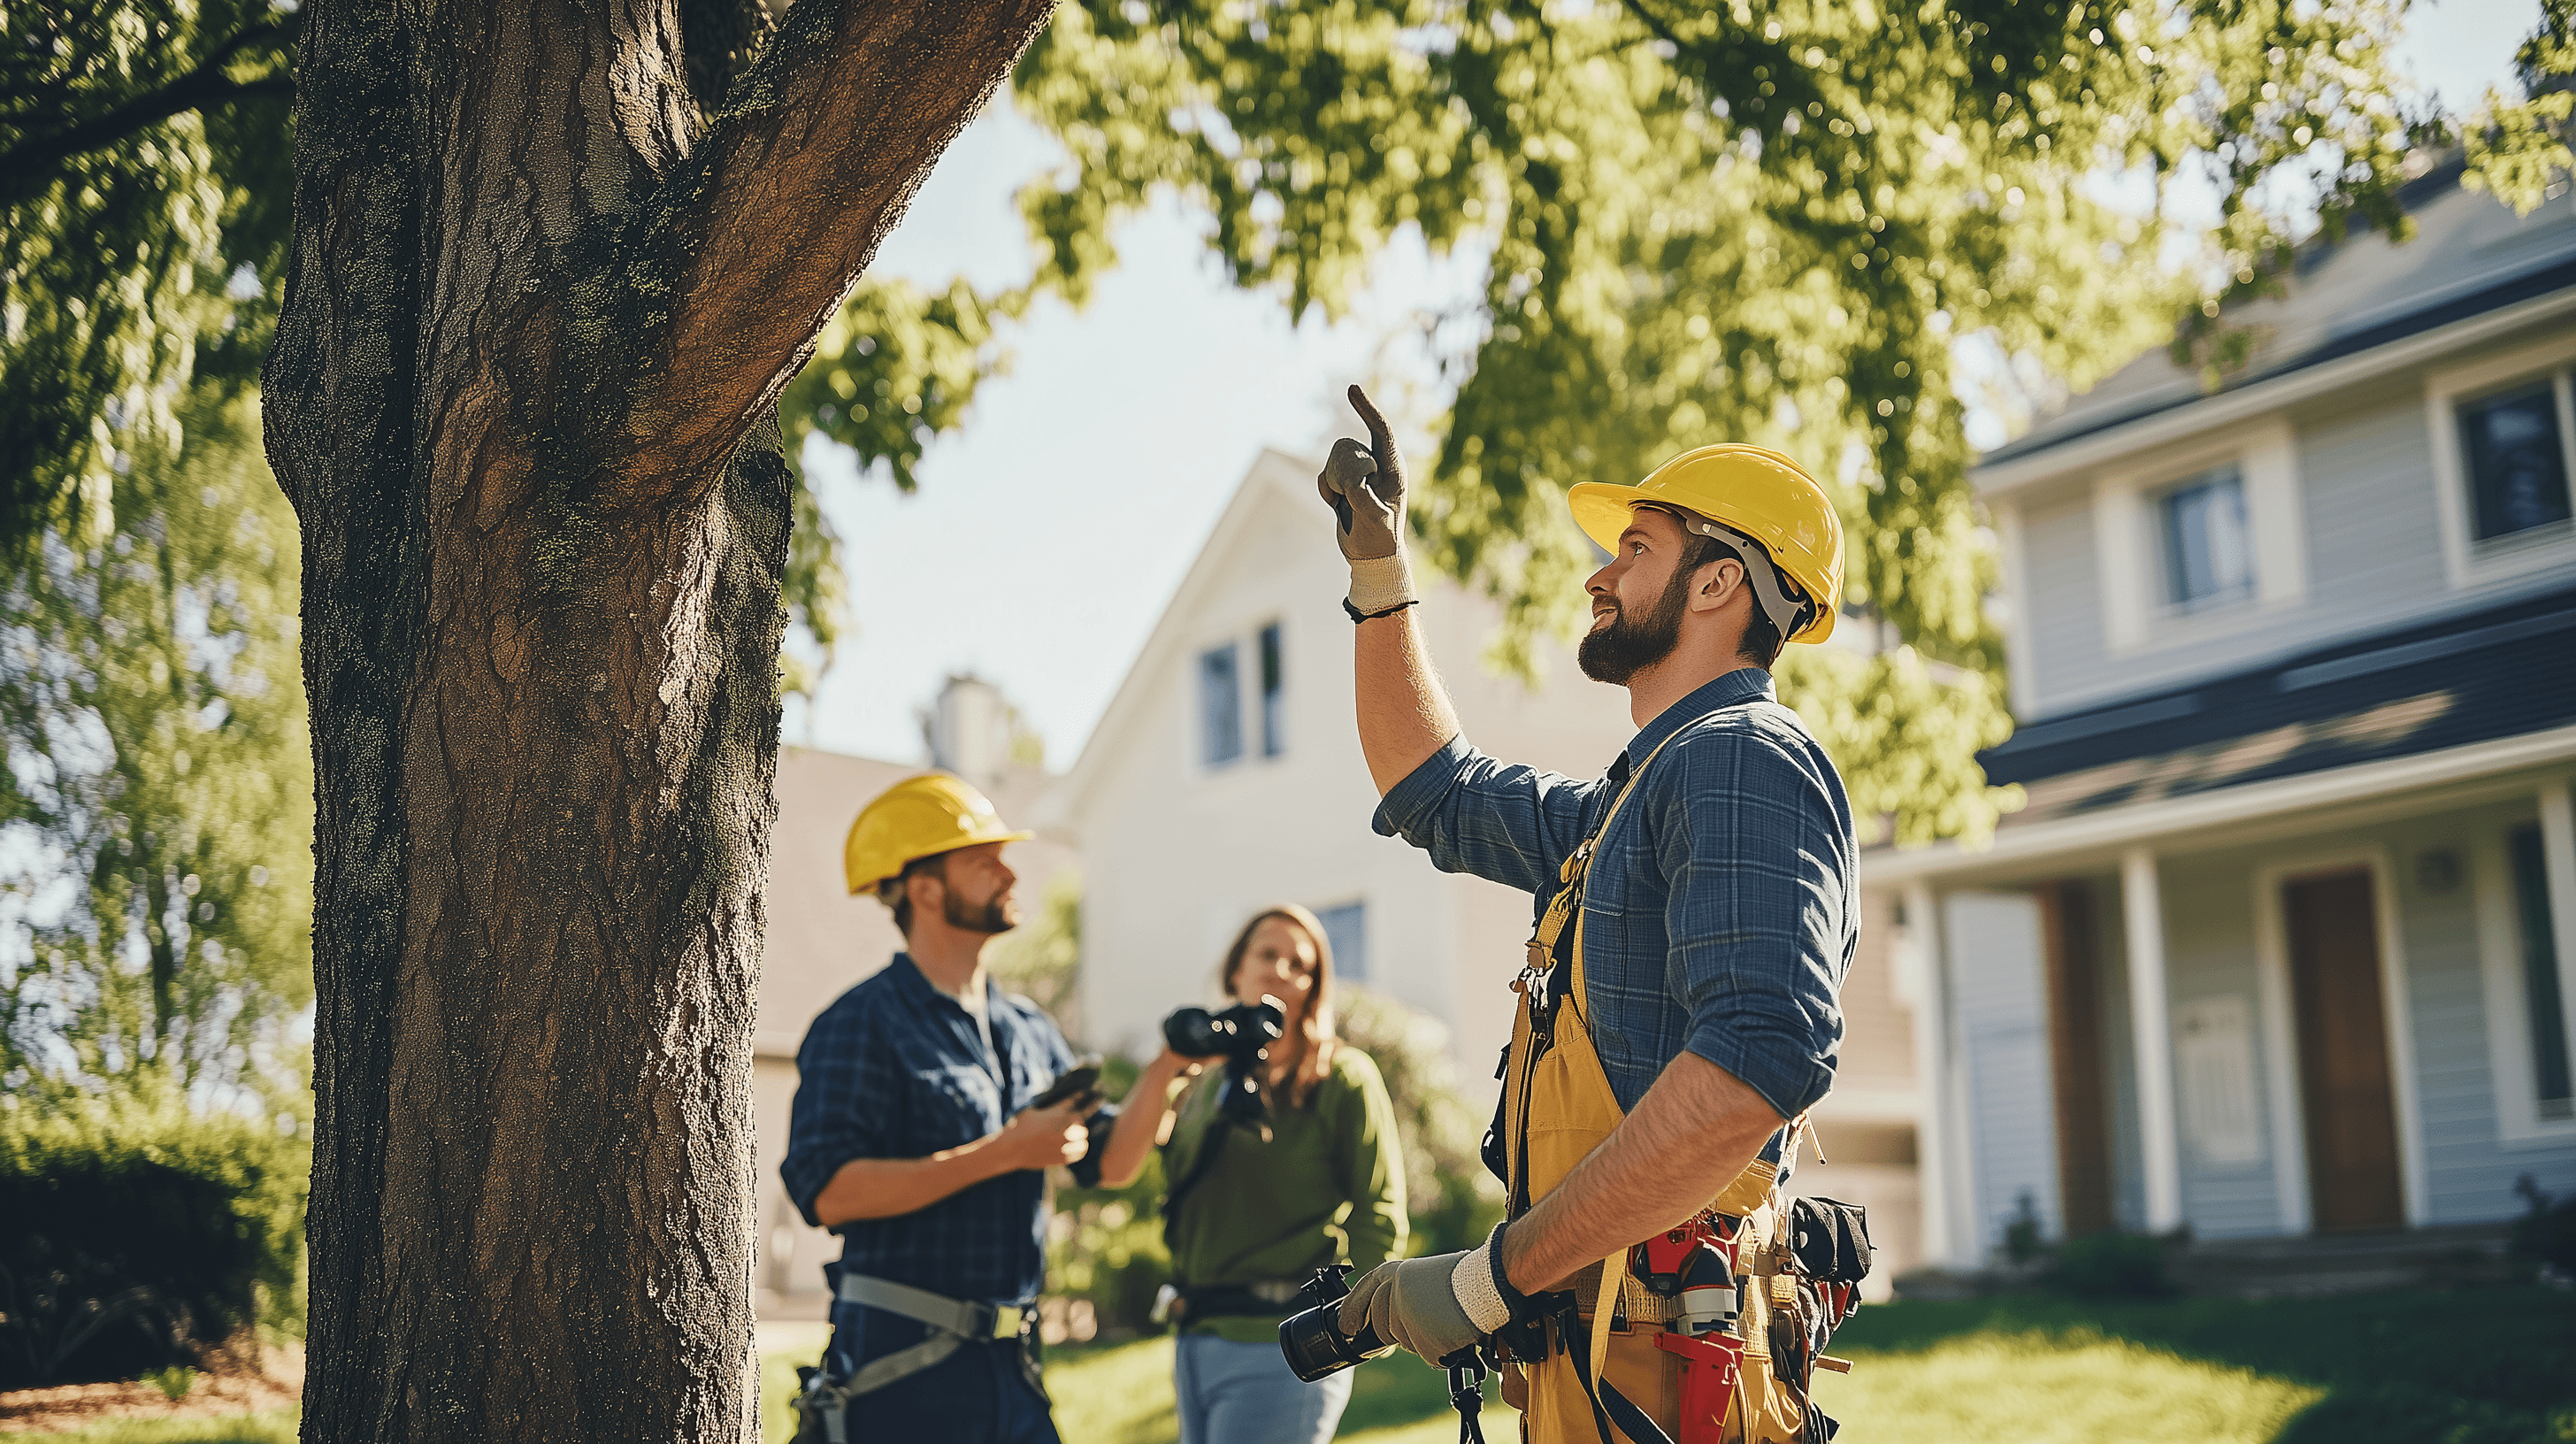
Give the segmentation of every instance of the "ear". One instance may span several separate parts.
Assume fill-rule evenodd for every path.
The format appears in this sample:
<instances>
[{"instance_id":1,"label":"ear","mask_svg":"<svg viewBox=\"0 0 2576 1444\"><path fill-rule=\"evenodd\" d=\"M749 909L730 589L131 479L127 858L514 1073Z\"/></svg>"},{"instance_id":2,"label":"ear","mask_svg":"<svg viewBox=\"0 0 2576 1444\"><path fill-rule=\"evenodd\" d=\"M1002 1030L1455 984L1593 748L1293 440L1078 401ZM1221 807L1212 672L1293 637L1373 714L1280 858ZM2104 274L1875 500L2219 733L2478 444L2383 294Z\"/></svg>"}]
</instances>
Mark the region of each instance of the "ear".
<instances>
[{"instance_id":1,"label":"ear","mask_svg":"<svg viewBox=\"0 0 2576 1444\"><path fill-rule=\"evenodd\" d=\"M911 901L917 913L924 907L923 899L916 889L922 882L935 883L944 889L946 885L943 871L935 868L926 868L912 874L905 882L906 895Z\"/></svg>"},{"instance_id":2,"label":"ear","mask_svg":"<svg viewBox=\"0 0 2576 1444\"><path fill-rule=\"evenodd\" d=\"M1750 595L1745 583L1745 568L1741 560L1731 556L1722 556L1699 566L1693 578L1687 609L1696 613L1707 613L1722 610L1740 596Z\"/></svg>"}]
</instances>

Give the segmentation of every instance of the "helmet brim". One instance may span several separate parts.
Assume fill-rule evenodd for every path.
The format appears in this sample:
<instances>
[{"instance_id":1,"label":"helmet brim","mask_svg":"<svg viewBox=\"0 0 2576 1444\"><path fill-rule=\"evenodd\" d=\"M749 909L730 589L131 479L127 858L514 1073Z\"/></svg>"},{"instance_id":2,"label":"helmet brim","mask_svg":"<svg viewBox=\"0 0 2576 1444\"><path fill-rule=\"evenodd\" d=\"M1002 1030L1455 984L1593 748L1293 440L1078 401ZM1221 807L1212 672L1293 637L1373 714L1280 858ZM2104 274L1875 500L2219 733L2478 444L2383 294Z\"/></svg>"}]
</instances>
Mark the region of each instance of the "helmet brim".
<instances>
[{"instance_id":1,"label":"helmet brim","mask_svg":"<svg viewBox=\"0 0 2576 1444\"><path fill-rule=\"evenodd\" d=\"M864 884L852 886L850 895L855 897L874 893L883 883L901 874L901 869L923 859L990 843L1008 843L1035 839L1037 833L1030 830L1009 830L995 833L974 835L951 845L917 853L901 859L895 871L886 873Z\"/></svg>"}]
</instances>

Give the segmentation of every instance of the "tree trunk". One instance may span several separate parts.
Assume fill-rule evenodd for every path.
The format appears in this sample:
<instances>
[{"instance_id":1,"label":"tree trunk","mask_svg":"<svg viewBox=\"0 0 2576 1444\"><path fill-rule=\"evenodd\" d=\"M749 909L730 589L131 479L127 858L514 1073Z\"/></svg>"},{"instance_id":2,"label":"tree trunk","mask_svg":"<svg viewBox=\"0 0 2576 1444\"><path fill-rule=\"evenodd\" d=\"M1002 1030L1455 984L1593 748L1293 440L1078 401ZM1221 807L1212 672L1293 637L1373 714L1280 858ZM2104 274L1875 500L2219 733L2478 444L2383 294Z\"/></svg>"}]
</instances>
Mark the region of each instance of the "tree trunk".
<instances>
[{"instance_id":1,"label":"tree trunk","mask_svg":"<svg viewBox=\"0 0 2576 1444\"><path fill-rule=\"evenodd\" d=\"M306 1440L709 1441L747 1437L752 1246L749 1052L778 716L775 683L790 495L773 405L928 166L990 93L1048 13L1047 0L969 7L800 0L708 127L698 125L675 0L603 6L482 0L426 8L385 0L307 4L299 57L294 255L265 387L270 460L299 513L316 777L316 1096Z\"/></svg>"}]
</instances>

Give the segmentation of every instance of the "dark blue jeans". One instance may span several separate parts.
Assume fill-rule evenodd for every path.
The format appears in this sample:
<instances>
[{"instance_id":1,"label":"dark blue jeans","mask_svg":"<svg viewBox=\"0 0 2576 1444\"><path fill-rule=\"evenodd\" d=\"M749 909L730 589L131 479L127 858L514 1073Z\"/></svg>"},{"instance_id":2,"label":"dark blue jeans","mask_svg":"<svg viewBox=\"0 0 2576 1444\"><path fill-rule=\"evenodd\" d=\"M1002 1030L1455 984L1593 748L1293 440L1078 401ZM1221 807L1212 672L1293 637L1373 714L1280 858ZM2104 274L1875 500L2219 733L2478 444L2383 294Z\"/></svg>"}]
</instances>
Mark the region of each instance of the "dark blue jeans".
<instances>
[{"instance_id":1,"label":"dark blue jeans","mask_svg":"<svg viewBox=\"0 0 2576 1444\"><path fill-rule=\"evenodd\" d=\"M1034 1380L1035 1363L1018 1341L966 1342L937 1365L852 1400L849 1414L850 1444L874 1444L878 1441L953 1441L957 1444L1061 1444L1047 1397ZM847 1379L865 1363L923 1341L925 1325L902 1316L849 1303L836 1303L833 1312L834 1331L829 1371L833 1378Z\"/></svg>"}]
</instances>

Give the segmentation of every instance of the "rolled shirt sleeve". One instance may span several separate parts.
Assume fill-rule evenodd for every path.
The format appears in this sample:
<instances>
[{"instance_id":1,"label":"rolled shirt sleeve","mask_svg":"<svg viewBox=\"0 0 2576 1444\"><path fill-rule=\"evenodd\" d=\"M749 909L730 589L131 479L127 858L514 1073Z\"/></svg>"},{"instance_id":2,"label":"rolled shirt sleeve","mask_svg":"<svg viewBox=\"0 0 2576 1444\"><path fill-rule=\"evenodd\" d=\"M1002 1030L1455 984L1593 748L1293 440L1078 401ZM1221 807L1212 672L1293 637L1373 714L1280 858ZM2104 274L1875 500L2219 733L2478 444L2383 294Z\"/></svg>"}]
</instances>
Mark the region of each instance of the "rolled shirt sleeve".
<instances>
[{"instance_id":1,"label":"rolled shirt sleeve","mask_svg":"<svg viewBox=\"0 0 2576 1444\"><path fill-rule=\"evenodd\" d=\"M1424 851L1436 867L1447 872L1464 872L1534 894L1553 890L1561 862L1582 839L1586 807L1603 782L1577 780L1521 765L1505 764L1471 747L1461 735L1452 739L1385 794L1372 822L1379 835L1398 836Z\"/></svg>"},{"instance_id":2,"label":"rolled shirt sleeve","mask_svg":"<svg viewBox=\"0 0 2576 1444\"><path fill-rule=\"evenodd\" d=\"M791 1108L788 1144L780 1165L780 1176L790 1199L810 1226L823 1227L814 1210L815 1199L845 1163L855 1159L888 1156L886 1118L893 1101L902 1097L900 1080L892 1076L892 1050L868 1046L866 1014L856 1007L835 1006L816 1019L798 1052L799 1080Z\"/></svg>"},{"instance_id":3,"label":"rolled shirt sleeve","mask_svg":"<svg viewBox=\"0 0 2576 1444\"><path fill-rule=\"evenodd\" d=\"M1849 955L1845 921L1853 912L1840 789L1818 775L1812 750L1784 748L1757 729L1723 728L1680 739L1666 763L1681 770L1680 785L1653 789L1657 817L1650 831L1659 869L1671 883L1665 901L1667 987L1688 1015L1684 1046L1748 1084L1786 1119L1822 1100L1834 1081L1843 1026L1838 997Z\"/></svg>"}]
</instances>

